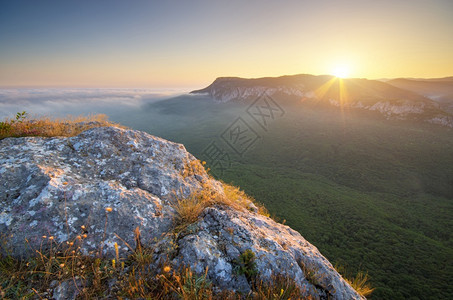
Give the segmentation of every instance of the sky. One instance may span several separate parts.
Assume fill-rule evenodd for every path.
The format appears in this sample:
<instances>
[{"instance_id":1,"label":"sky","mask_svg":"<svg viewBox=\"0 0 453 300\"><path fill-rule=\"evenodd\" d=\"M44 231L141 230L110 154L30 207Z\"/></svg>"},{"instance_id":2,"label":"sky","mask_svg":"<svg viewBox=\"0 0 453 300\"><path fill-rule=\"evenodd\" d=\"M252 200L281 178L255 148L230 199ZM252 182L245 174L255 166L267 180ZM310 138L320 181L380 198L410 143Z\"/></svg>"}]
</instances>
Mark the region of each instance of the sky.
<instances>
[{"instance_id":1,"label":"sky","mask_svg":"<svg viewBox=\"0 0 453 300\"><path fill-rule=\"evenodd\" d=\"M53 0L0 0L0 88L30 87L160 88L181 87L202 88L219 76L259 77L307 73L315 75L341 73L350 77L381 78L408 77L438 77L453 76L453 0L354 0L270 1L266 0L186 1Z\"/></svg>"}]
</instances>

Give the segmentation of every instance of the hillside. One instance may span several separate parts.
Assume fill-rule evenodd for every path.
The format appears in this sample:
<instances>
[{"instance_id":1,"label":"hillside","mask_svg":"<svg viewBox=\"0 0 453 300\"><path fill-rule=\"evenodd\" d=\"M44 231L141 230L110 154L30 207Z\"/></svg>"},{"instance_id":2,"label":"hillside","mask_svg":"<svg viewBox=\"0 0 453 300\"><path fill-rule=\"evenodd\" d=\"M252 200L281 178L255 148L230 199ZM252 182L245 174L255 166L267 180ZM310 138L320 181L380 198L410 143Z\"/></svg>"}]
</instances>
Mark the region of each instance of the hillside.
<instances>
[{"instance_id":1,"label":"hillside","mask_svg":"<svg viewBox=\"0 0 453 300\"><path fill-rule=\"evenodd\" d=\"M453 113L453 77L448 77L444 78L424 79L404 79L404 78L389 80L387 83L396 87L408 90L419 94L429 98L438 103L439 103L440 107L449 113Z\"/></svg>"}]
</instances>

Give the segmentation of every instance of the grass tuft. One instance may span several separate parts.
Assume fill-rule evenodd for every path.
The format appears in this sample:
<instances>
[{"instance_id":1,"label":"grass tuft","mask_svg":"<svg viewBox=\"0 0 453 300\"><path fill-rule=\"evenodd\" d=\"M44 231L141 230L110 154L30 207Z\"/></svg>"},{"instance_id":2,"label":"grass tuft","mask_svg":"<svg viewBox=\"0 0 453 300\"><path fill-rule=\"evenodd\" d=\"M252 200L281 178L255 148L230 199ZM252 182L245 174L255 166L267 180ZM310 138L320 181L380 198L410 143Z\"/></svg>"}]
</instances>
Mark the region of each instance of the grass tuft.
<instances>
[{"instance_id":1,"label":"grass tuft","mask_svg":"<svg viewBox=\"0 0 453 300\"><path fill-rule=\"evenodd\" d=\"M194 159L196 160L193 160L188 163L186 163L182 171L182 174L183 178L184 178L195 175L196 174L200 174L204 172L204 167L202 166L206 163L204 162L199 162L201 161Z\"/></svg>"},{"instance_id":2,"label":"grass tuft","mask_svg":"<svg viewBox=\"0 0 453 300\"><path fill-rule=\"evenodd\" d=\"M174 225L180 229L184 228L197 221L200 215L206 207L217 205L223 205L231 207L238 210L254 210L258 213L268 217L270 215L263 205L259 204L252 198L248 196L238 188L222 182L223 192L225 193L222 194L210 187L209 183L204 183L202 189L193 193L188 198L177 198L176 203L172 205L174 212Z\"/></svg>"},{"instance_id":3,"label":"grass tuft","mask_svg":"<svg viewBox=\"0 0 453 300\"><path fill-rule=\"evenodd\" d=\"M350 279L346 278L345 279L359 294L365 297L371 295L374 290L369 283L369 278L368 273L363 273L365 272L359 271L356 276Z\"/></svg>"},{"instance_id":4,"label":"grass tuft","mask_svg":"<svg viewBox=\"0 0 453 300\"><path fill-rule=\"evenodd\" d=\"M346 267L337 264L334 266L338 273L342 274L346 282L352 287L361 295L365 297L370 296L375 289L376 288L373 288L369 282L369 276L367 272L359 271L355 276L351 276Z\"/></svg>"},{"instance_id":5,"label":"grass tuft","mask_svg":"<svg viewBox=\"0 0 453 300\"><path fill-rule=\"evenodd\" d=\"M188 198L182 199L178 199L175 205L173 205L175 212L174 222L176 227L184 227L197 221L199 216L202 212L207 206L208 202L201 201L199 194L191 194Z\"/></svg>"}]
</instances>

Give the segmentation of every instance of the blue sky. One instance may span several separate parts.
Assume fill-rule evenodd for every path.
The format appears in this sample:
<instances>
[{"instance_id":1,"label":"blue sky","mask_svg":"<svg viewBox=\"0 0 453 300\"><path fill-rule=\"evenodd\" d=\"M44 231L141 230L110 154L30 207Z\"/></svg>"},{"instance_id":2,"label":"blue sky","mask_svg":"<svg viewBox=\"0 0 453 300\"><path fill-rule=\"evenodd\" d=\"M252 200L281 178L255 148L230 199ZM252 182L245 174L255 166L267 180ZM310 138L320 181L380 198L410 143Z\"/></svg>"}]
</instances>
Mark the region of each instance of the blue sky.
<instances>
[{"instance_id":1,"label":"blue sky","mask_svg":"<svg viewBox=\"0 0 453 300\"><path fill-rule=\"evenodd\" d=\"M219 76L255 77L302 73L327 74L339 66L347 67L351 77L439 77L453 75L453 0L390 0L250 1L72 1L0 1L0 87L44 86L49 87L201 87Z\"/></svg>"}]
</instances>

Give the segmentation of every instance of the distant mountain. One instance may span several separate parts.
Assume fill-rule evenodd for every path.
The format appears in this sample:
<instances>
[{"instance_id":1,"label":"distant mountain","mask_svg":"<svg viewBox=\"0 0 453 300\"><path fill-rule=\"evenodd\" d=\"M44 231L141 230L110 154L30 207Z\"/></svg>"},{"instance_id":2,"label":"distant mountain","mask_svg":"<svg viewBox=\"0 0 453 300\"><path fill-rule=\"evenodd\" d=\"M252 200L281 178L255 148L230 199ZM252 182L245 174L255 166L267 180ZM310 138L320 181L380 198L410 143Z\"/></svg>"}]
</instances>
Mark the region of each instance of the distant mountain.
<instances>
[{"instance_id":1,"label":"distant mountain","mask_svg":"<svg viewBox=\"0 0 453 300\"><path fill-rule=\"evenodd\" d=\"M299 75L247 79L235 77L219 77L210 85L203 89L192 91L191 94L206 94L218 102L241 101L251 101L264 94L274 98L284 98L288 101L309 102L314 102L318 104L361 109L378 112L389 119L416 119L453 128L453 115L444 110L436 101L418 93L407 89L401 88L389 83L375 80L359 79L341 79L327 75L316 76L307 74Z\"/></svg>"},{"instance_id":2,"label":"distant mountain","mask_svg":"<svg viewBox=\"0 0 453 300\"><path fill-rule=\"evenodd\" d=\"M441 108L453 114L453 77L447 77L445 78L423 79L406 79L400 78L387 81L387 83L399 88L405 89L419 94L429 98L440 104Z\"/></svg>"},{"instance_id":3,"label":"distant mountain","mask_svg":"<svg viewBox=\"0 0 453 300\"><path fill-rule=\"evenodd\" d=\"M399 79L404 79L414 81L426 81L431 82L429 81L447 82L453 82L453 76L448 76L450 77L434 78L396 78ZM391 80L397 80L395 79L388 79Z\"/></svg>"}]
</instances>

